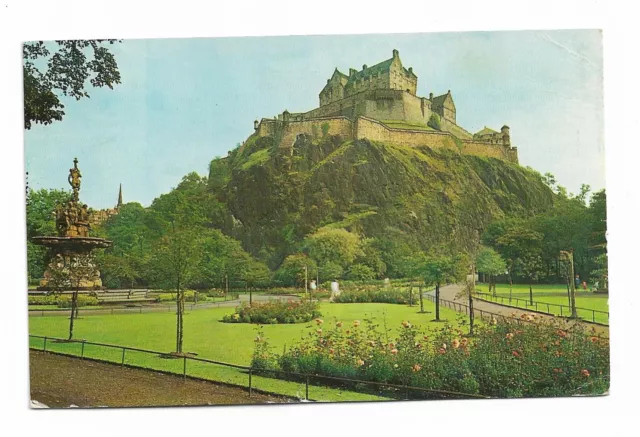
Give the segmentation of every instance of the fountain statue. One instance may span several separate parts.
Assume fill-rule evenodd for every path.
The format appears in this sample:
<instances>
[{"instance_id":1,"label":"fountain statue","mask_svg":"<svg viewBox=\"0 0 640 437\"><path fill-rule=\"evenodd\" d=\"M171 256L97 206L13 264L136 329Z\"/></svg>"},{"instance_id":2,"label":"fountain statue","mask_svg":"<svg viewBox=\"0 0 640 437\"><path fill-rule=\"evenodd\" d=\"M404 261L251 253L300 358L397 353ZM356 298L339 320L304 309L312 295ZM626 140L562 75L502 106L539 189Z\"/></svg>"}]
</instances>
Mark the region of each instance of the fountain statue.
<instances>
[{"instance_id":1,"label":"fountain statue","mask_svg":"<svg viewBox=\"0 0 640 437\"><path fill-rule=\"evenodd\" d=\"M89 210L86 204L82 204L79 199L79 194L82 176L78 167L78 161L76 157L73 162L75 166L69 170L68 181L72 188L72 197L66 204L57 205L54 214L58 236L41 236L32 238L33 243L49 248L49 264L38 289L44 291L64 287L77 290L97 290L103 288L100 274L92 254L93 249L104 248L111 246L111 241L104 239L89 236L90 224ZM64 278L64 282L59 278Z\"/></svg>"}]
</instances>

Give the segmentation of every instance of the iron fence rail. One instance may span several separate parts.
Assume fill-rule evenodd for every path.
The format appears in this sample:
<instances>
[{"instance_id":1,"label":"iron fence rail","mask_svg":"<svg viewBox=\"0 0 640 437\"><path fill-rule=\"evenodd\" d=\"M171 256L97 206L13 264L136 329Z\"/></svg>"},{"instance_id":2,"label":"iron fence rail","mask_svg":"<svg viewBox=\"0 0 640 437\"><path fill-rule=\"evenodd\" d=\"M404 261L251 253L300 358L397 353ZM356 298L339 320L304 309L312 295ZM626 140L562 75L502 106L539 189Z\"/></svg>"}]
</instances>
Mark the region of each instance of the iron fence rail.
<instances>
[{"instance_id":1,"label":"iron fence rail","mask_svg":"<svg viewBox=\"0 0 640 437\"><path fill-rule=\"evenodd\" d=\"M117 362L102 358L88 357L84 350L86 345L103 347L122 351L119 362L120 365L157 371L174 375L180 375L184 378L190 378L210 381L222 384L248 389L250 397L254 391L258 391L278 396L294 397L294 396L257 389L255 385L254 376L260 376L265 374L282 375L285 379L277 378L278 380L288 382L303 380L305 385L305 400L314 400L309 397L310 388L320 388L310 383L311 380L319 380L331 383L325 388L340 388L339 383L346 383L350 385L349 391L362 394L376 395L376 391L368 390L362 390L362 386L376 388L379 393L391 389L396 391L396 395L403 390L405 400L412 399L411 393L416 394L429 395L433 398L448 398L463 399L467 398L484 399L490 398L482 395L442 390L428 389L421 387L330 376L286 371L271 369L260 369L249 366L238 365L189 355L172 355L178 359L182 358L183 364L181 373L174 372L147 366L134 365L126 362L126 351L150 354L156 357L171 356L171 354L148 349L81 340L68 340L54 337L29 334L29 339L43 339L43 348L29 346L33 350L90 360L106 362L112 364ZM247 373L247 385L236 384L209 378L203 378L188 374L188 361L205 363L239 370ZM62 343L80 344L81 349L79 354L66 352L47 350L47 340ZM381 397L394 398L390 394Z\"/></svg>"},{"instance_id":2,"label":"iron fence rail","mask_svg":"<svg viewBox=\"0 0 640 437\"><path fill-rule=\"evenodd\" d=\"M506 323L510 321L518 324L527 323L535 323L535 322L508 315L500 314L484 310L474 307L473 309L475 317L479 315L482 320L486 319L491 322L491 319L500 320ZM469 306L466 304L458 302L440 299L440 305L452 309L461 313L465 313L465 315L469 315ZM436 301L435 296L426 293L424 296L433 303ZM599 333L594 335L600 338L608 339L609 337Z\"/></svg>"},{"instance_id":3,"label":"iron fence rail","mask_svg":"<svg viewBox=\"0 0 640 437\"><path fill-rule=\"evenodd\" d=\"M523 308L519 306L520 302L524 302L524 309L538 312L554 316L559 315L562 317L571 315L571 307L566 305L535 301L532 303L530 299L525 299L513 297L495 296L489 293L475 292L476 296L481 300L489 301L497 304L499 299L501 305L517 308ZM592 317L590 322L608 326L609 312L605 311L576 307L576 310L591 313ZM600 314L606 317L606 323L604 322L596 321L596 314ZM551 312L551 308L559 308L559 312ZM517 304L515 306L511 305L512 300ZM505 305L505 300L509 302ZM547 311L544 311L545 306Z\"/></svg>"}]
</instances>

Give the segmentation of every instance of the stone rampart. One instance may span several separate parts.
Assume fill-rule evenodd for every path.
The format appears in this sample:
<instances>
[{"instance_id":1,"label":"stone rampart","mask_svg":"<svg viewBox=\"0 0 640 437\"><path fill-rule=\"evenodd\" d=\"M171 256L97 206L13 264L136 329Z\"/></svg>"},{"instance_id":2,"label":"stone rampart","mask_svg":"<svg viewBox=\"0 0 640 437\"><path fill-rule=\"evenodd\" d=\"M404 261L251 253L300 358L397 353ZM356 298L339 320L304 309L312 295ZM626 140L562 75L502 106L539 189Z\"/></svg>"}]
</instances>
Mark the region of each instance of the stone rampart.
<instances>
[{"instance_id":1,"label":"stone rampart","mask_svg":"<svg viewBox=\"0 0 640 437\"><path fill-rule=\"evenodd\" d=\"M461 139L449 132L392 128L377 120L361 116L356 118L355 123L345 116L317 118L310 120L284 122L280 120L263 119L256 130L257 136L273 136L278 142L280 147L292 147L298 135L305 134L317 139L325 135L340 135L344 140L365 139L401 146L413 147L418 146L425 146L436 149L445 148L464 154L479 156L491 157L511 162L518 163L517 149L475 140Z\"/></svg>"}]
</instances>

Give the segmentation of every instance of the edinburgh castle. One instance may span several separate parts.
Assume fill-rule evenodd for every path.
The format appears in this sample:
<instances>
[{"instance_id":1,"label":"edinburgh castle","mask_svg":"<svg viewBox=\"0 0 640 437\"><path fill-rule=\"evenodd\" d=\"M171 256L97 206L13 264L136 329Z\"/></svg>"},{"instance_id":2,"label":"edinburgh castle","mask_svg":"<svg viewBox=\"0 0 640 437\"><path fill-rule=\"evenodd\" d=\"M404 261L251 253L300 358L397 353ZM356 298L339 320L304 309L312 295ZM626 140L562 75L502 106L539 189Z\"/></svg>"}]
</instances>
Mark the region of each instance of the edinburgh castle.
<instances>
[{"instance_id":1,"label":"edinburgh castle","mask_svg":"<svg viewBox=\"0 0 640 437\"><path fill-rule=\"evenodd\" d=\"M436 96L432 93L427 97L417 96L417 76L411 67L405 68L402 64L398 51L393 49L392 58L370 67L364 64L360 71L350 68L348 76L336 68L319 95L319 107L305 113L292 113L286 110L272 119L264 118L254 123L255 133L258 137L271 136L278 139L280 147L291 147L299 135L339 135L346 140L365 139L406 146L426 146L434 148L449 148L467 154L492 157L518 163L517 148L511 145L509 126L504 125L499 132L486 127L474 135L456 123L456 108L451 92Z\"/></svg>"}]
</instances>

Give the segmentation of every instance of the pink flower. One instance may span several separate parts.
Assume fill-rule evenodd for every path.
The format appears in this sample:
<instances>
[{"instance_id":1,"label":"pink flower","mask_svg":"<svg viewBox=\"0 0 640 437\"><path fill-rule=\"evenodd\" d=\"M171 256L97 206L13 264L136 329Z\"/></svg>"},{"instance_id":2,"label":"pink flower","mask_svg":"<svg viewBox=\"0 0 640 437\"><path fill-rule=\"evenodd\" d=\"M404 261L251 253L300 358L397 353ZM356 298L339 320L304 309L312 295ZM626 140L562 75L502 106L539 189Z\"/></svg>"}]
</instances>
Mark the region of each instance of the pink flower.
<instances>
[{"instance_id":1,"label":"pink flower","mask_svg":"<svg viewBox=\"0 0 640 437\"><path fill-rule=\"evenodd\" d=\"M516 351L514 350L512 353L512 354L514 357L518 357L521 355Z\"/></svg>"},{"instance_id":2,"label":"pink flower","mask_svg":"<svg viewBox=\"0 0 640 437\"><path fill-rule=\"evenodd\" d=\"M420 371L421 370L421 366L419 364L415 364L412 368L413 371L416 372Z\"/></svg>"},{"instance_id":3,"label":"pink flower","mask_svg":"<svg viewBox=\"0 0 640 437\"><path fill-rule=\"evenodd\" d=\"M590 372L586 369L583 369L581 372L581 373L584 377L588 377L590 376Z\"/></svg>"},{"instance_id":4,"label":"pink flower","mask_svg":"<svg viewBox=\"0 0 640 437\"><path fill-rule=\"evenodd\" d=\"M514 335L513 333L507 333L505 337L508 339L512 339Z\"/></svg>"},{"instance_id":5,"label":"pink flower","mask_svg":"<svg viewBox=\"0 0 640 437\"><path fill-rule=\"evenodd\" d=\"M392 355L393 353L394 355L398 353L398 350L394 348L395 349L393 349L390 351Z\"/></svg>"},{"instance_id":6,"label":"pink flower","mask_svg":"<svg viewBox=\"0 0 640 437\"><path fill-rule=\"evenodd\" d=\"M447 349L441 348L440 348L438 352L441 354L445 354L446 350Z\"/></svg>"},{"instance_id":7,"label":"pink flower","mask_svg":"<svg viewBox=\"0 0 640 437\"><path fill-rule=\"evenodd\" d=\"M454 339L452 342L452 345L454 349L457 349L460 345L460 343L458 339Z\"/></svg>"}]
</instances>

